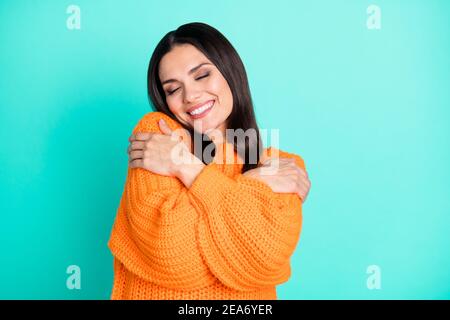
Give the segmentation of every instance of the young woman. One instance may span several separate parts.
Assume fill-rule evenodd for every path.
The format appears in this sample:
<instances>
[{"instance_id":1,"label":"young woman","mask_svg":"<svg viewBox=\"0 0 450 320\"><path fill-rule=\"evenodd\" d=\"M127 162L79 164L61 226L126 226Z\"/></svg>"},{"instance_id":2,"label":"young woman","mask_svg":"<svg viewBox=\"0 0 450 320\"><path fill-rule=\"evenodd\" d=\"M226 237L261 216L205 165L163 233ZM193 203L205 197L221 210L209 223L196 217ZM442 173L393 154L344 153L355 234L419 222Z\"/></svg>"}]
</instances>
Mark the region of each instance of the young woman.
<instances>
[{"instance_id":1,"label":"young woman","mask_svg":"<svg viewBox=\"0 0 450 320\"><path fill-rule=\"evenodd\" d=\"M219 31L204 23L190 23L168 33L158 44L151 58L148 71L148 95L157 111L146 114L136 126L130 139L128 176L108 245L114 257L114 280L111 299L277 299L276 286L288 280L291 274L290 260L299 239L302 221L302 205L311 187L301 157L273 148L263 149L255 117L246 73L242 62L234 48ZM235 135L230 138L229 132L251 132L242 139Z\"/></svg>"}]
</instances>

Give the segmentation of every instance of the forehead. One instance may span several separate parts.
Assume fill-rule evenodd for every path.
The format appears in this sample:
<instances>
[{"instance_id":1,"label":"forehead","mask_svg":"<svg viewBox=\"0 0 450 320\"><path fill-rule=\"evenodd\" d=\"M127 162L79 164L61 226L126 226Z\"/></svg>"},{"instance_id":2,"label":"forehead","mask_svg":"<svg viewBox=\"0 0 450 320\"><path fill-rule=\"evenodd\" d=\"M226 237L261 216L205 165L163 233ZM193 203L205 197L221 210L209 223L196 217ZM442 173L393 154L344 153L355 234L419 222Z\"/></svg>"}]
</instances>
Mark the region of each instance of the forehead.
<instances>
[{"instance_id":1,"label":"forehead","mask_svg":"<svg viewBox=\"0 0 450 320\"><path fill-rule=\"evenodd\" d=\"M190 70L199 64L203 62L207 62L211 63L202 52L192 45L188 44L174 46L171 51L164 55L160 62L159 67L159 76L162 82L166 79L173 78L177 78L187 74L189 70Z\"/></svg>"}]
</instances>

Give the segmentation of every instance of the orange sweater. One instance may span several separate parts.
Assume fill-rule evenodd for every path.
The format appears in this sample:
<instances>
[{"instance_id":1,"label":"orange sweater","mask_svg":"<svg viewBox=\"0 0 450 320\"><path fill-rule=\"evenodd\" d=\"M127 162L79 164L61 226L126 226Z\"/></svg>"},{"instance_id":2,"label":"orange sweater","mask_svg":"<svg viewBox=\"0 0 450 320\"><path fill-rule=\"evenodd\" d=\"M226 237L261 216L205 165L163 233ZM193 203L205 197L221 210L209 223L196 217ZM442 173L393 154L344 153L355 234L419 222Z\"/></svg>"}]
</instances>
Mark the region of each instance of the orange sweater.
<instances>
[{"instance_id":1,"label":"orange sweater","mask_svg":"<svg viewBox=\"0 0 450 320\"><path fill-rule=\"evenodd\" d=\"M240 174L242 163L220 163L216 160L225 152L231 151L236 161L237 153L233 153L232 144L225 143L212 162L201 171L189 189L177 178L158 175L141 168L128 169L128 175L108 245L114 257L114 280L111 299L250 299L276 299L276 285L287 281L291 275L290 260L299 239L302 221L302 205L299 195L274 193L269 186L260 181ZM152 112L145 115L132 132L159 132L158 120L163 117L172 129L180 128L179 124L161 112ZM279 157L294 157L298 165L304 168L304 163L301 157L278 150ZM275 148L264 149L264 158L271 155Z\"/></svg>"}]
</instances>

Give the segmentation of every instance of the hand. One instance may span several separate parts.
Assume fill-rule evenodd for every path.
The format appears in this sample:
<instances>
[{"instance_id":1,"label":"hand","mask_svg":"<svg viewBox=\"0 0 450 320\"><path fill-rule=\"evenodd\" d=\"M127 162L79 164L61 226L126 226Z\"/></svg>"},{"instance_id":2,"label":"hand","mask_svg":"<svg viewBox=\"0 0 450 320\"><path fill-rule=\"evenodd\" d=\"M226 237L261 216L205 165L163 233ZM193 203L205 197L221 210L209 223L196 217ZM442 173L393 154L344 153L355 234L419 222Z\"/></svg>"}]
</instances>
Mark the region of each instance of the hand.
<instances>
[{"instance_id":1,"label":"hand","mask_svg":"<svg viewBox=\"0 0 450 320\"><path fill-rule=\"evenodd\" d=\"M296 165L295 159L289 158L271 158L264 161L260 167L246 171L243 175L259 180L265 183L276 193L295 193L299 195L303 203L306 201L311 185L311 183L305 170ZM271 173L266 173L271 170L263 170L267 169L271 166L275 167L273 161L277 160L279 161L278 169Z\"/></svg>"},{"instance_id":2,"label":"hand","mask_svg":"<svg viewBox=\"0 0 450 320\"><path fill-rule=\"evenodd\" d=\"M173 132L162 118L159 123L162 134L156 133L138 133L131 135L129 139L130 143L127 151L129 155L129 164L130 168L142 168L161 175L170 176L176 176L179 163L186 157L190 159L191 154L189 149L191 148L189 134L183 129L185 132L177 130Z\"/></svg>"}]
</instances>

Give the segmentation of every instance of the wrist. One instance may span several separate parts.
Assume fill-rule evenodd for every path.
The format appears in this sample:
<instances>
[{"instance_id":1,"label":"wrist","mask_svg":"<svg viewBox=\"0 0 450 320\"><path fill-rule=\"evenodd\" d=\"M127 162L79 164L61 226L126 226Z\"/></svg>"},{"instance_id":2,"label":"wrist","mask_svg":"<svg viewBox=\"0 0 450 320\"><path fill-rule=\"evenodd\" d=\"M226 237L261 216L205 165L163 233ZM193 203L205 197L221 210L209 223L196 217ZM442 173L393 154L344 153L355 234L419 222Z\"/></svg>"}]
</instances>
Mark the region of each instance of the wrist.
<instances>
[{"instance_id":1,"label":"wrist","mask_svg":"<svg viewBox=\"0 0 450 320\"><path fill-rule=\"evenodd\" d=\"M186 157L185 161L178 165L175 172L175 176L182 181L184 185L189 189L196 178L198 176L205 166L203 162L192 154L190 156Z\"/></svg>"}]
</instances>

